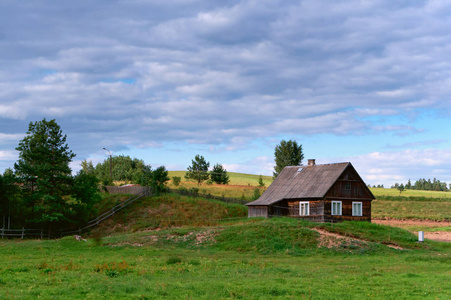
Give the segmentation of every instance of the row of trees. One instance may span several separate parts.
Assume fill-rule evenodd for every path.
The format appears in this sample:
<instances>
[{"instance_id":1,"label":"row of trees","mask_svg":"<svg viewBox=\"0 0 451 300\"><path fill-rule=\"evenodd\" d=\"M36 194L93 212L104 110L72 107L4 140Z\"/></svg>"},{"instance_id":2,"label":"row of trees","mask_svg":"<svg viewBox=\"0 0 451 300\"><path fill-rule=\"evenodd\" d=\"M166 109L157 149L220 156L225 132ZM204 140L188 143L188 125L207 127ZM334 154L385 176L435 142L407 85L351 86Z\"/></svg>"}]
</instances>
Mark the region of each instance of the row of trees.
<instances>
[{"instance_id":1,"label":"row of trees","mask_svg":"<svg viewBox=\"0 0 451 300\"><path fill-rule=\"evenodd\" d=\"M408 189L415 190L437 191L447 191L451 189L451 184L448 186L446 182L442 182L440 181L435 178L432 180L423 178L418 180L413 184L412 184L410 178L408 181L405 185L403 183L399 184L400 183L396 183L390 188L396 188L400 190Z\"/></svg>"},{"instance_id":2,"label":"row of trees","mask_svg":"<svg viewBox=\"0 0 451 300\"><path fill-rule=\"evenodd\" d=\"M187 169L187 171L185 175L185 179L190 180L196 180L199 186L203 181L210 179L213 182L220 184L228 184L230 181L229 176L226 169L220 164L215 164L210 172L208 171L210 163L206 161L204 157L200 155L196 155L191 164Z\"/></svg>"}]
</instances>

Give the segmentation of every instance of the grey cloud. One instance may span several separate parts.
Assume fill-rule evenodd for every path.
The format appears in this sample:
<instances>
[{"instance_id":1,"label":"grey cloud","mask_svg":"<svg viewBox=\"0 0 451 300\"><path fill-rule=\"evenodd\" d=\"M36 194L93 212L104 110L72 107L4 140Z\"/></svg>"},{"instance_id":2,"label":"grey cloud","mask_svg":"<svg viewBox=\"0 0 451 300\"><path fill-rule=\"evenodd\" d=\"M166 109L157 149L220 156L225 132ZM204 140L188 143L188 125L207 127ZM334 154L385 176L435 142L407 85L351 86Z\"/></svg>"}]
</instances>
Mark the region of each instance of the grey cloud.
<instances>
[{"instance_id":1,"label":"grey cloud","mask_svg":"<svg viewBox=\"0 0 451 300\"><path fill-rule=\"evenodd\" d=\"M229 143L234 147L241 147L244 141L287 133L317 134L321 133L354 134L384 130L404 134L421 130L409 124L387 124L381 127L364 118L370 115L394 116L432 107L449 113L449 76L450 18L442 17L449 8L434 3L384 1L380 2L328 1L179 1L172 3L161 1L80 1L63 4L55 2L11 2L1 5L0 56L0 121L5 124L9 122L56 118L73 136L72 141L86 154L99 145L115 145L122 148L173 141L219 145ZM1 132L17 133L25 130L16 124Z\"/></svg>"}]
</instances>

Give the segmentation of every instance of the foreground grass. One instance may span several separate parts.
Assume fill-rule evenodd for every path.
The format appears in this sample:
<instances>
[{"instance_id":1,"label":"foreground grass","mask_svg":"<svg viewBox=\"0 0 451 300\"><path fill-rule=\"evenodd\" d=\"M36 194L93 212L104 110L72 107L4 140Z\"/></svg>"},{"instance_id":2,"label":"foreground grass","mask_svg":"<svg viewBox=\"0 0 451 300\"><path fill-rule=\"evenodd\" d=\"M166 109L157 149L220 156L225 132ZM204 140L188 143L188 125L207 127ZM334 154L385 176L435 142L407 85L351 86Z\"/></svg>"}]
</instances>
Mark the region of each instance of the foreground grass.
<instances>
[{"instance_id":1,"label":"foreground grass","mask_svg":"<svg viewBox=\"0 0 451 300\"><path fill-rule=\"evenodd\" d=\"M417 299L421 298L447 299L451 297L450 275L449 270L451 250L447 244L428 241L423 244L414 245L408 232L368 223L348 222L328 228L329 225L283 219L265 220L248 220L210 227L186 227L105 237L100 241L77 242L71 236L58 240L0 241L0 299L12 298L29 299L39 298L112 299L130 298L143 299L178 298L199 299L269 299L305 298L324 299ZM381 241L386 230L392 232L391 241L405 245L405 250L390 249L382 244L368 241L369 246L357 248L344 248L340 246L333 249L317 248L318 233L312 229L317 226L330 230L363 237L372 237L374 241ZM209 232L214 239L198 243L195 234Z\"/></svg>"}]
</instances>

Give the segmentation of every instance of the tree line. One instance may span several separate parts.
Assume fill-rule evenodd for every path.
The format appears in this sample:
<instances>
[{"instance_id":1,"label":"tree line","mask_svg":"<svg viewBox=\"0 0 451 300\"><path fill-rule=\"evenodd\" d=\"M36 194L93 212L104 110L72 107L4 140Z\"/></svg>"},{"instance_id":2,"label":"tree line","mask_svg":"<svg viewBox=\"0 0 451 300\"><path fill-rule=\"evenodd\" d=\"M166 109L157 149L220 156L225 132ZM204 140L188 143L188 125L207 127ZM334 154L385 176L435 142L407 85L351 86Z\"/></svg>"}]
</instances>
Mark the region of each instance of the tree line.
<instances>
[{"instance_id":1,"label":"tree line","mask_svg":"<svg viewBox=\"0 0 451 300\"><path fill-rule=\"evenodd\" d=\"M431 179L420 178L413 184L412 185L410 178L406 184L400 183L402 184L396 183L390 188L395 188L401 190L407 189L414 190L438 191L449 191L451 188L451 184L447 185L447 183L445 182L441 182L439 179L438 181L435 177L432 181Z\"/></svg>"}]
</instances>

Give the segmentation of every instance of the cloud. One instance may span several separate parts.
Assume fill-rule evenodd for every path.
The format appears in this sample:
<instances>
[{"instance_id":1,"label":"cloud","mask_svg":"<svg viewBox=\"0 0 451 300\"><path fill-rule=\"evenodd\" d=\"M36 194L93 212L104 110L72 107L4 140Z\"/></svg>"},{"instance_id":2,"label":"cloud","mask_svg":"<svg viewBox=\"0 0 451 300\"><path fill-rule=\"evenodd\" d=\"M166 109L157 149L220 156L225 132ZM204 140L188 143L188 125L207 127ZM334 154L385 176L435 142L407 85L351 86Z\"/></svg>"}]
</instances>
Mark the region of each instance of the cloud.
<instances>
[{"instance_id":1,"label":"cloud","mask_svg":"<svg viewBox=\"0 0 451 300\"><path fill-rule=\"evenodd\" d=\"M272 176L272 172L274 171L274 160L272 157L264 156L259 156L247 161L245 161L239 164L223 164L224 168L229 172L234 172L250 174L256 174L263 175Z\"/></svg>"},{"instance_id":2,"label":"cloud","mask_svg":"<svg viewBox=\"0 0 451 300\"><path fill-rule=\"evenodd\" d=\"M344 158L353 164L366 183L373 185L384 184L385 187L389 187L397 183L406 183L410 179L413 181L423 178L430 179L436 178L445 182L451 183L451 176L447 170L451 170L451 149L424 149L420 150L411 150L380 152L375 152Z\"/></svg>"},{"instance_id":3,"label":"cloud","mask_svg":"<svg viewBox=\"0 0 451 300\"><path fill-rule=\"evenodd\" d=\"M331 135L354 136L389 134L396 137L416 136L432 130L417 120L434 116L449 117L451 112L449 63L451 18L444 17L451 10L446 2L341 1L337 2L312 0L300 1L192 1L107 1L62 3L58 2L11 2L0 4L0 73L0 120L3 134L19 136L24 134L29 121L57 118L79 158L89 157L104 146L117 150L156 146L163 149L166 145L175 142L186 145L207 145L213 152L242 151L259 139L271 139L286 135L295 136ZM10 151L14 140L0 146L0 151Z\"/></svg>"}]
</instances>

